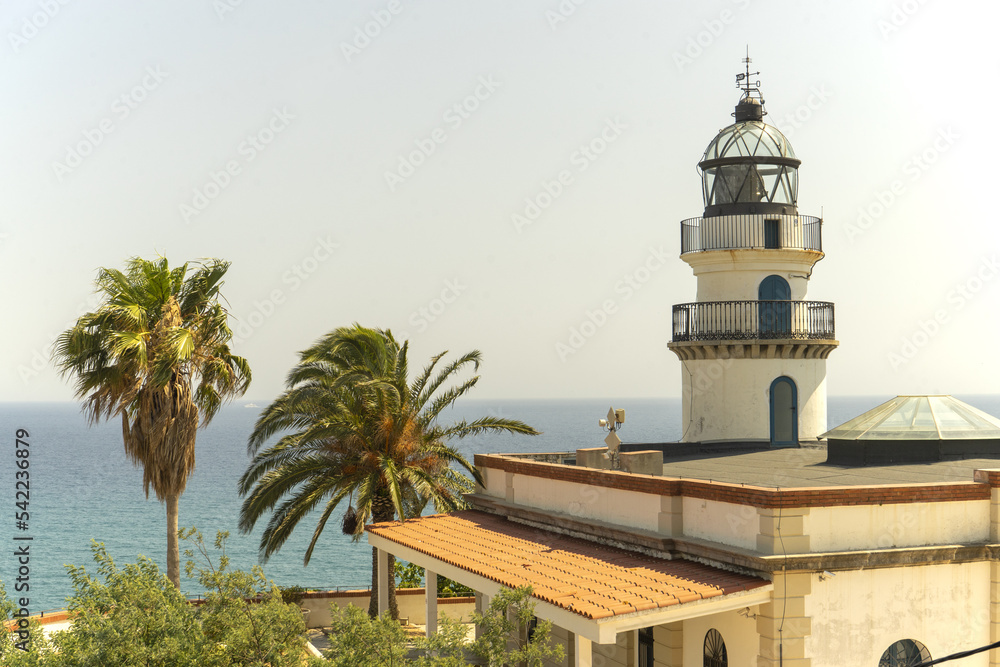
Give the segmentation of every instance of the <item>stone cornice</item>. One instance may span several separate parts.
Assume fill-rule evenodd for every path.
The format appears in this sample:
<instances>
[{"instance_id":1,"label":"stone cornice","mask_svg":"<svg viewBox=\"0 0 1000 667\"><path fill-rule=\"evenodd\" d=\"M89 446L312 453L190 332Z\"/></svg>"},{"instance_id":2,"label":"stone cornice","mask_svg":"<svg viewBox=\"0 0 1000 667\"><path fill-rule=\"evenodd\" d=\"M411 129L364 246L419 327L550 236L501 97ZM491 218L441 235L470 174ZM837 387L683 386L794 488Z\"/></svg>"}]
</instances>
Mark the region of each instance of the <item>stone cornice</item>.
<instances>
[{"instance_id":1,"label":"stone cornice","mask_svg":"<svg viewBox=\"0 0 1000 667\"><path fill-rule=\"evenodd\" d=\"M747 341L731 340L670 342L667 347L683 361L704 359L708 360L723 359L825 359L840 345L838 340L810 340L777 339L773 340L755 340Z\"/></svg>"}]
</instances>

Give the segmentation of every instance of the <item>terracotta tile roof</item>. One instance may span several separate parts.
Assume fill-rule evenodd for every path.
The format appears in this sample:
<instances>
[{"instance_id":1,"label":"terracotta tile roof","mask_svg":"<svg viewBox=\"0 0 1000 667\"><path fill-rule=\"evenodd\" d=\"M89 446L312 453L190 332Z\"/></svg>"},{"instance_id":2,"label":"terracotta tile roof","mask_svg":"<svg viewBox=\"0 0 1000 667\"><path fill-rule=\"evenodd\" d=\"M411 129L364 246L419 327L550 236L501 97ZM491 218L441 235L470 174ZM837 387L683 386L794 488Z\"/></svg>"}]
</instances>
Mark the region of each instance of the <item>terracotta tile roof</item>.
<instances>
[{"instance_id":1,"label":"terracotta tile roof","mask_svg":"<svg viewBox=\"0 0 1000 667\"><path fill-rule=\"evenodd\" d=\"M402 522L388 522L367 526L366 531L509 587L531 585L535 597L591 619L597 619L670 606L756 588L770 584L764 579L733 573L690 561L660 559L561 535L509 521L502 517L473 510L422 517Z\"/></svg>"}]
</instances>

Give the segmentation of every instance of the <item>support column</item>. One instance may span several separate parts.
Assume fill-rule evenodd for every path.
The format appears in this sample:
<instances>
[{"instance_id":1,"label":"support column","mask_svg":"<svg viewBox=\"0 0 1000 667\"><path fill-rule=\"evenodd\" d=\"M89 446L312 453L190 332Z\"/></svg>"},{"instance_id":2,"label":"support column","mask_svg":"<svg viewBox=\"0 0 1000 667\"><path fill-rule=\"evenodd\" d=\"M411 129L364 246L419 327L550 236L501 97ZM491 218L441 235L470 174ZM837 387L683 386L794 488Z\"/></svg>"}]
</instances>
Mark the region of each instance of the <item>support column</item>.
<instances>
[{"instance_id":1,"label":"support column","mask_svg":"<svg viewBox=\"0 0 1000 667\"><path fill-rule=\"evenodd\" d=\"M575 667L593 667L593 658L592 642L588 639L578 634L574 633L574 638L573 645L575 661L574 663Z\"/></svg>"},{"instance_id":2,"label":"support column","mask_svg":"<svg viewBox=\"0 0 1000 667\"><path fill-rule=\"evenodd\" d=\"M430 639L437 631L437 621L438 617L437 606L437 574L428 570L425 570L425 607L426 637Z\"/></svg>"},{"instance_id":3,"label":"support column","mask_svg":"<svg viewBox=\"0 0 1000 667\"><path fill-rule=\"evenodd\" d=\"M378 548L378 612L380 616L388 610L389 604L389 584L388 561L388 552Z\"/></svg>"},{"instance_id":4,"label":"support column","mask_svg":"<svg viewBox=\"0 0 1000 667\"><path fill-rule=\"evenodd\" d=\"M657 665L664 667L683 667L683 620L669 624L654 626L654 659Z\"/></svg>"},{"instance_id":5,"label":"support column","mask_svg":"<svg viewBox=\"0 0 1000 667\"><path fill-rule=\"evenodd\" d=\"M811 593L812 573L808 572L787 573L779 571L774 573L774 585L773 602L760 605L757 620L757 630L759 637L759 655L757 665L761 667L811 667L811 659L805 656L805 638L811 635L811 618L805 616L805 598Z\"/></svg>"},{"instance_id":6,"label":"support column","mask_svg":"<svg viewBox=\"0 0 1000 667\"><path fill-rule=\"evenodd\" d=\"M485 615L489 608L490 604L490 600L489 596L483 593L477 592L475 593L476 603L476 611ZM476 640L480 639L482 635L481 627L477 624L475 627L475 636Z\"/></svg>"}]
</instances>

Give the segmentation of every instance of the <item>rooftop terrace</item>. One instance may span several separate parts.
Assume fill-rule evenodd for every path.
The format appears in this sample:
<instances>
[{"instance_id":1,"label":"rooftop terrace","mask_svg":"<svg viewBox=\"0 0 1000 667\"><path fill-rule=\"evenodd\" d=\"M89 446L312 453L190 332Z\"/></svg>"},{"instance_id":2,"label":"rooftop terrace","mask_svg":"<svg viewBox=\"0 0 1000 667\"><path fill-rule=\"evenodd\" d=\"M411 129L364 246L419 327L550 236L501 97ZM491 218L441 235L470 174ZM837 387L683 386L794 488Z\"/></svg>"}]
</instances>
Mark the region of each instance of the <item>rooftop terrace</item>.
<instances>
[{"instance_id":1,"label":"rooftop terrace","mask_svg":"<svg viewBox=\"0 0 1000 667\"><path fill-rule=\"evenodd\" d=\"M809 445L798 448L766 449L751 449L744 445L708 445L704 451L695 451L697 445L673 443L645 445L631 443L623 446L623 451L638 451L646 448L664 451L663 478L700 480L769 488L835 487L913 484L935 484L955 482L972 483L975 469L1000 468L1000 458L973 458L945 460L925 463L855 466L826 464L827 450L825 445ZM504 454L500 456L551 463L571 464L575 463L575 453ZM680 452L672 455L671 449Z\"/></svg>"},{"instance_id":2,"label":"rooftop terrace","mask_svg":"<svg viewBox=\"0 0 1000 667\"><path fill-rule=\"evenodd\" d=\"M825 447L805 447L803 448L672 456L664 455L664 476L781 488L829 486L861 486L897 484L972 482L975 469L1000 468L1000 459L963 459L914 464L871 466L846 466L826 464L827 452Z\"/></svg>"}]
</instances>

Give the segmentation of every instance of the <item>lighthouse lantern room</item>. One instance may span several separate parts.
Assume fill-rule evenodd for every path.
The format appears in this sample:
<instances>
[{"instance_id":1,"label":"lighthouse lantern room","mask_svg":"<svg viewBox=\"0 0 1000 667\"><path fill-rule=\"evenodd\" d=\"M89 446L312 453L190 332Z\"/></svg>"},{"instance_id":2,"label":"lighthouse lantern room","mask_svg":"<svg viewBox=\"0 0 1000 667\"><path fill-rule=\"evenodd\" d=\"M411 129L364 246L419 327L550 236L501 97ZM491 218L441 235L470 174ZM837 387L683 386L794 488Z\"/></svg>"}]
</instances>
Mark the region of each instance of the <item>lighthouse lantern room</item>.
<instances>
[{"instance_id":1,"label":"lighthouse lantern room","mask_svg":"<svg viewBox=\"0 0 1000 667\"><path fill-rule=\"evenodd\" d=\"M699 164L705 208L701 217L681 221L681 258L690 265L697 280L696 302L673 305L671 350L682 360L682 442L766 442L775 447L797 445L800 441L813 439L826 431L826 359L836 346L833 303L807 300L807 287L815 264L822 259L822 219L797 213L798 159L785 135L762 120L766 114L756 72L750 72L748 56L744 73L736 75L741 97L734 112L735 122L721 130L709 144Z\"/></svg>"}]
</instances>

